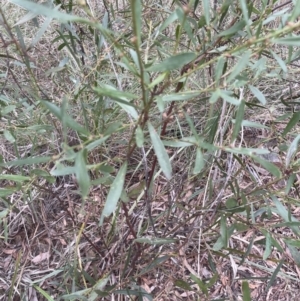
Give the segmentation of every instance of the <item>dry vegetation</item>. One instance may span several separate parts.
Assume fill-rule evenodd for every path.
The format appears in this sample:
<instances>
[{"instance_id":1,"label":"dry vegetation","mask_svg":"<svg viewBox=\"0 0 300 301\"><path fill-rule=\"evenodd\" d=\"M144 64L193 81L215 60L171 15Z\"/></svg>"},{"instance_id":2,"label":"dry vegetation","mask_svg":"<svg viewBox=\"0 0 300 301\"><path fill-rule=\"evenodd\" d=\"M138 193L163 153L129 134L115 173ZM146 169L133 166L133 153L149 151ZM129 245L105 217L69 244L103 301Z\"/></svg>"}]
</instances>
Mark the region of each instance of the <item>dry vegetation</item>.
<instances>
[{"instance_id":1,"label":"dry vegetation","mask_svg":"<svg viewBox=\"0 0 300 301\"><path fill-rule=\"evenodd\" d=\"M211 3L210 15L200 1L195 12L175 2L144 1L140 14L136 11L139 1L109 1L89 0L87 6L80 2L52 1L60 12L69 12L86 20L69 20L50 12L51 5L35 17L14 4L3 0L0 12L0 134L0 300L271 300L297 300L300 287L299 159L298 155L299 125L299 41L294 37L300 28L300 23L296 22L298 2L295 9L290 2L275 2L266 8L263 1L254 1L249 28L240 22L245 19L240 1L223 2ZM165 60L180 53L185 54L168 64ZM198 53L194 59L186 59L192 53ZM250 40L247 29L256 37ZM210 20L209 27L205 23L205 15ZM140 15L142 21L140 30L138 23Z\"/></svg>"}]
</instances>

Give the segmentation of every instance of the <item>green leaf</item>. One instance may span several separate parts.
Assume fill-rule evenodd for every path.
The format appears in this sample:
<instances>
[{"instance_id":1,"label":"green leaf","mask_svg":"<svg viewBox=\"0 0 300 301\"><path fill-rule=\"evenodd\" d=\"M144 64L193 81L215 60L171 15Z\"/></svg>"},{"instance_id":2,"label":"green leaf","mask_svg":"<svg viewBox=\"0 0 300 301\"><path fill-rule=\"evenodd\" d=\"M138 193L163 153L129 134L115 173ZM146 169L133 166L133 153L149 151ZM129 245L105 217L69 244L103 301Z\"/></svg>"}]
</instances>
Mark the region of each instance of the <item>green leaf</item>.
<instances>
[{"instance_id":1,"label":"green leaf","mask_svg":"<svg viewBox=\"0 0 300 301\"><path fill-rule=\"evenodd\" d=\"M288 37L276 39L272 40L272 43L278 44L286 46L300 46L300 36L294 36L292 37Z\"/></svg>"},{"instance_id":2,"label":"green leaf","mask_svg":"<svg viewBox=\"0 0 300 301\"><path fill-rule=\"evenodd\" d=\"M134 94L128 92L120 91L117 90L113 87L109 85L103 84L101 86L93 87L93 89L98 95L102 96L106 96L116 100L124 100L127 105L134 106L134 105L129 103L128 100L131 100L139 98Z\"/></svg>"},{"instance_id":3,"label":"green leaf","mask_svg":"<svg viewBox=\"0 0 300 301\"><path fill-rule=\"evenodd\" d=\"M265 105L266 104L266 100L265 97L261 91L257 88L251 85L248 85L249 88L255 97L259 100L262 105Z\"/></svg>"},{"instance_id":4,"label":"green leaf","mask_svg":"<svg viewBox=\"0 0 300 301\"><path fill-rule=\"evenodd\" d=\"M138 97L137 96L131 93L116 90L114 87L107 85L102 84L101 87L94 87L93 90L99 95L108 97L116 101L119 106L121 107L130 115L136 120L138 119L138 114L133 104L129 102L129 99L135 99Z\"/></svg>"},{"instance_id":5,"label":"green leaf","mask_svg":"<svg viewBox=\"0 0 300 301\"><path fill-rule=\"evenodd\" d=\"M151 140L154 148L155 153L161 168L163 172L168 180L171 179L172 175L172 169L169 157L161 140L159 136L150 122L148 122L148 127L150 135Z\"/></svg>"},{"instance_id":6,"label":"green leaf","mask_svg":"<svg viewBox=\"0 0 300 301\"><path fill-rule=\"evenodd\" d=\"M165 79L168 74L168 72L164 72L164 73L159 74L155 79L151 81L151 82L148 86L149 89L152 89L153 88Z\"/></svg>"},{"instance_id":7,"label":"green leaf","mask_svg":"<svg viewBox=\"0 0 300 301\"><path fill-rule=\"evenodd\" d=\"M139 124L138 127L136 129L136 143L138 147L142 147L144 143L144 134L142 129Z\"/></svg>"},{"instance_id":8,"label":"green leaf","mask_svg":"<svg viewBox=\"0 0 300 301\"><path fill-rule=\"evenodd\" d=\"M3 179L10 181L18 182L22 183L22 182L31 180L31 178L26 176L16 175L7 174L3 175L0 175L0 180Z\"/></svg>"},{"instance_id":9,"label":"green leaf","mask_svg":"<svg viewBox=\"0 0 300 301\"><path fill-rule=\"evenodd\" d=\"M296 247L295 247L289 243L290 242L285 241L292 256L295 262L299 267L300 265L300 254Z\"/></svg>"},{"instance_id":10,"label":"green leaf","mask_svg":"<svg viewBox=\"0 0 300 301\"><path fill-rule=\"evenodd\" d=\"M174 12L172 12L166 20L162 23L158 29L157 33L155 33L155 38L163 31L172 23L178 19L178 16L175 10Z\"/></svg>"},{"instance_id":11,"label":"green leaf","mask_svg":"<svg viewBox=\"0 0 300 301\"><path fill-rule=\"evenodd\" d=\"M283 265L284 261L284 259L282 259L274 271L274 272L271 277L270 281L269 281L265 292L267 293L272 285L273 285L280 270L282 265Z\"/></svg>"},{"instance_id":12,"label":"green leaf","mask_svg":"<svg viewBox=\"0 0 300 301\"><path fill-rule=\"evenodd\" d=\"M48 293L38 286L34 284L31 286L33 286L35 290L37 290L40 294L46 298L46 300L51 301L55 301Z\"/></svg>"},{"instance_id":13,"label":"green leaf","mask_svg":"<svg viewBox=\"0 0 300 301\"><path fill-rule=\"evenodd\" d=\"M255 235L253 235L247 248L246 252L244 252L244 255L243 253L242 258L239 264L239 266L242 266L245 260L248 256L250 253L252 249L255 237Z\"/></svg>"},{"instance_id":14,"label":"green leaf","mask_svg":"<svg viewBox=\"0 0 300 301\"><path fill-rule=\"evenodd\" d=\"M236 105L240 105L240 100L236 98L231 96L232 94L232 92L231 91L221 90L217 90L219 95L219 97L223 98L225 101L231 104Z\"/></svg>"},{"instance_id":15,"label":"green leaf","mask_svg":"<svg viewBox=\"0 0 300 301\"><path fill-rule=\"evenodd\" d=\"M24 159L20 159L13 161L12 161L5 163L1 163L0 166L9 166L7 167L18 166L28 165L44 163L51 161L52 158L47 156L43 156L45 157L29 157Z\"/></svg>"},{"instance_id":16,"label":"green leaf","mask_svg":"<svg viewBox=\"0 0 300 301\"><path fill-rule=\"evenodd\" d=\"M55 169L51 170L50 174L53 176L63 176L73 174L77 173L74 166L65 166L64 164L58 163L57 163L55 167Z\"/></svg>"},{"instance_id":17,"label":"green leaf","mask_svg":"<svg viewBox=\"0 0 300 301\"><path fill-rule=\"evenodd\" d=\"M224 247L226 247L224 244L223 238L220 236L217 240L215 244L213 245L213 249L214 251L218 251L222 249Z\"/></svg>"},{"instance_id":18,"label":"green leaf","mask_svg":"<svg viewBox=\"0 0 300 301\"><path fill-rule=\"evenodd\" d=\"M20 6L26 9L36 15L43 15L52 18L57 19L61 22L67 23L68 22L80 22L89 23L86 19L72 15L66 14L53 9L48 8L44 5L34 3L30 1L22 0L10 0L10 2Z\"/></svg>"},{"instance_id":19,"label":"green leaf","mask_svg":"<svg viewBox=\"0 0 300 301\"><path fill-rule=\"evenodd\" d=\"M105 136L90 143L85 147L87 151L90 151L102 144L109 138L109 136Z\"/></svg>"},{"instance_id":20,"label":"green leaf","mask_svg":"<svg viewBox=\"0 0 300 301\"><path fill-rule=\"evenodd\" d=\"M176 240L171 238L138 238L133 241L140 243L144 243L152 245L159 245L168 244L176 242Z\"/></svg>"},{"instance_id":21,"label":"green leaf","mask_svg":"<svg viewBox=\"0 0 300 301\"><path fill-rule=\"evenodd\" d=\"M88 301L92 301L99 300L99 297L100 293L104 291L106 285L110 278L110 275L108 278L105 274L105 277L102 278L97 281L95 285L94 284L92 288L90 288L90 291L88 295Z\"/></svg>"},{"instance_id":22,"label":"green leaf","mask_svg":"<svg viewBox=\"0 0 300 301\"><path fill-rule=\"evenodd\" d=\"M261 158L261 157L256 156L252 156L253 159L261 165L274 176L278 178L280 178L282 175L280 170L277 166L270 162Z\"/></svg>"},{"instance_id":23,"label":"green leaf","mask_svg":"<svg viewBox=\"0 0 300 301\"><path fill-rule=\"evenodd\" d=\"M242 122L242 126L245 127L249 127L260 128L269 129L269 127L258 123L246 120L243 120Z\"/></svg>"},{"instance_id":24,"label":"green leaf","mask_svg":"<svg viewBox=\"0 0 300 301\"><path fill-rule=\"evenodd\" d=\"M248 28L249 22L249 18L248 14L249 14L247 3L245 0L239 0L240 6L242 10L243 16L245 23L247 26Z\"/></svg>"},{"instance_id":25,"label":"green leaf","mask_svg":"<svg viewBox=\"0 0 300 301\"><path fill-rule=\"evenodd\" d=\"M201 172L205 165L204 158L202 152L200 148L197 148L196 152L196 156L195 165L193 170L193 174L199 174Z\"/></svg>"},{"instance_id":26,"label":"green leaf","mask_svg":"<svg viewBox=\"0 0 300 301\"><path fill-rule=\"evenodd\" d=\"M84 199L88 196L90 187L91 186L89 173L88 172L86 161L86 150L80 150L82 151L78 152L75 161L75 173L82 197Z\"/></svg>"},{"instance_id":27,"label":"green leaf","mask_svg":"<svg viewBox=\"0 0 300 301\"><path fill-rule=\"evenodd\" d=\"M222 214L220 226L220 230L221 238L223 242L223 246L226 248L228 244L229 235L228 234L228 229L226 223L226 217L223 215Z\"/></svg>"},{"instance_id":28,"label":"green leaf","mask_svg":"<svg viewBox=\"0 0 300 301\"><path fill-rule=\"evenodd\" d=\"M300 14L300 3L299 1L295 1L293 7L292 11L292 15L290 19L291 22L293 22L297 19Z\"/></svg>"},{"instance_id":29,"label":"green leaf","mask_svg":"<svg viewBox=\"0 0 300 301\"><path fill-rule=\"evenodd\" d=\"M165 101L176 101L187 100L191 99L200 95L201 91L186 91L188 92L176 93L162 96L162 100Z\"/></svg>"},{"instance_id":30,"label":"green leaf","mask_svg":"<svg viewBox=\"0 0 300 301\"><path fill-rule=\"evenodd\" d=\"M296 175L295 174L291 174L289 178L288 179L287 184L285 188L285 195L288 195L290 191L293 186L296 179Z\"/></svg>"},{"instance_id":31,"label":"green leaf","mask_svg":"<svg viewBox=\"0 0 300 301\"><path fill-rule=\"evenodd\" d=\"M7 141L11 143L14 143L16 141L14 135L8 130L4 130L4 136Z\"/></svg>"},{"instance_id":32,"label":"green leaf","mask_svg":"<svg viewBox=\"0 0 300 301\"><path fill-rule=\"evenodd\" d=\"M4 116L10 113L16 109L16 106L14 105L8 105L6 106L1 108L1 116Z\"/></svg>"},{"instance_id":33,"label":"green leaf","mask_svg":"<svg viewBox=\"0 0 300 301\"><path fill-rule=\"evenodd\" d=\"M89 131L87 130L78 123L71 117L65 114L64 110L63 110L55 105L54 103L51 103L47 101L41 100L41 101L50 112L57 117L60 121L64 121L65 124L76 131L86 136L89 136Z\"/></svg>"},{"instance_id":34,"label":"green leaf","mask_svg":"<svg viewBox=\"0 0 300 301\"><path fill-rule=\"evenodd\" d=\"M300 118L300 111L298 111L294 113L292 117L289 121L286 127L283 132L283 136L284 136L299 122Z\"/></svg>"},{"instance_id":35,"label":"green leaf","mask_svg":"<svg viewBox=\"0 0 300 301\"><path fill-rule=\"evenodd\" d=\"M193 290L191 286L186 282L184 280L178 279L176 281L175 279L174 285L183 289L186 290L192 291Z\"/></svg>"},{"instance_id":36,"label":"green leaf","mask_svg":"<svg viewBox=\"0 0 300 301\"><path fill-rule=\"evenodd\" d=\"M236 199L234 198L230 198L226 200L225 204L226 208L231 209L237 207L238 204Z\"/></svg>"},{"instance_id":37,"label":"green leaf","mask_svg":"<svg viewBox=\"0 0 300 301\"><path fill-rule=\"evenodd\" d=\"M242 20L238 22L233 25L233 26L226 30L222 32L218 35L220 37L225 36L229 36L236 33L237 32L245 27L246 23L244 20Z\"/></svg>"},{"instance_id":38,"label":"green leaf","mask_svg":"<svg viewBox=\"0 0 300 301\"><path fill-rule=\"evenodd\" d=\"M209 102L212 104L216 102L220 97L220 89L218 89L212 93L210 99L209 97Z\"/></svg>"},{"instance_id":39,"label":"green leaf","mask_svg":"<svg viewBox=\"0 0 300 301\"><path fill-rule=\"evenodd\" d=\"M228 83L235 79L243 70L248 64L251 56L251 51L249 50L247 51L245 51L243 55L238 61L234 67L232 71L227 80Z\"/></svg>"},{"instance_id":40,"label":"green leaf","mask_svg":"<svg viewBox=\"0 0 300 301\"><path fill-rule=\"evenodd\" d=\"M298 221L294 216L293 217L292 215L290 220L290 215L285 206L283 206L281 202L280 202L276 196L273 195L271 196L272 200L276 206L277 210L278 210L278 214L287 222L294 221ZM298 227L296 226L291 225L290 228L295 234L299 236L300 232Z\"/></svg>"},{"instance_id":41,"label":"green leaf","mask_svg":"<svg viewBox=\"0 0 300 301\"><path fill-rule=\"evenodd\" d=\"M29 48L33 48L38 42L42 37L47 30L50 25L52 22L52 18L46 18L45 22L43 24L40 28L35 37L34 40L31 41ZM58 11L58 7L57 7L53 9L56 11Z\"/></svg>"},{"instance_id":42,"label":"green leaf","mask_svg":"<svg viewBox=\"0 0 300 301\"><path fill-rule=\"evenodd\" d=\"M288 70L287 67L285 63L276 53L271 50L270 51L272 55L278 63L281 68L285 73L289 71Z\"/></svg>"},{"instance_id":43,"label":"green leaf","mask_svg":"<svg viewBox=\"0 0 300 301\"><path fill-rule=\"evenodd\" d=\"M208 0L202 0L203 4L203 7L205 19L207 25L211 24L210 23L210 1Z\"/></svg>"},{"instance_id":44,"label":"green leaf","mask_svg":"<svg viewBox=\"0 0 300 301\"><path fill-rule=\"evenodd\" d=\"M274 227L288 227L295 226L300 227L300 222L296 221L292 221L294 222L287 222L277 223L271 226ZM299 247L300 247L300 240L298 241L297 241L299 245L296 246Z\"/></svg>"},{"instance_id":45,"label":"green leaf","mask_svg":"<svg viewBox=\"0 0 300 301\"><path fill-rule=\"evenodd\" d=\"M251 301L251 296L250 292L249 283L247 281L243 281L242 284L242 285L243 301Z\"/></svg>"},{"instance_id":46,"label":"green leaf","mask_svg":"<svg viewBox=\"0 0 300 301\"><path fill-rule=\"evenodd\" d=\"M9 212L9 209L5 209L1 211L0 212L0 223L1 221L1 220L7 216Z\"/></svg>"},{"instance_id":47,"label":"green leaf","mask_svg":"<svg viewBox=\"0 0 300 301\"><path fill-rule=\"evenodd\" d=\"M245 108L245 102L246 101L242 100L239 105L234 124L234 126L231 141L232 142L236 139L239 133L244 116Z\"/></svg>"},{"instance_id":48,"label":"green leaf","mask_svg":"<svg viewBox=\"0 0 300 301\"><path fill-rule=\"evenodd\" d=\"M223 74L224 67L226 62L225 58L222 56L220 56L216 65L215 72L215 80L218 87L219 81L220 79Z\"/></svg>"},{"instance_id":49,"label":"green leaf","mask_svg":"<svg viewBox=\"0 0 300 301\"><path fill-rule=\"evenodd\" d=\"M143 268L141 272L137 275L135 276L141 276L146 273L147 273L163 263L168 260L169 260L170 256L166 255L164 255L162 256L157 258L144 268Z\"/></svg>"},{"instance_id":50,"label":"green leaf","mask_svg":"<svg viewBox=\"0 0 300 301\"><path fill-rule=\"evenodd\" d=\"M170 71L176 69L178 69L182 67L196 58L196 53L183 53L169 57L160 63L147 68L147 71L151 72L159 72Z\"/></svg>"},{"instance_id":51,"label":"green leaf","mask_svg":"<svg viewBox=\"0 0 300 301\"><path fill-rule=\"evenodd\" d=\"M291 161L294 157L298 149L298 145L300 140L300 134L298 134L292 142L288 149L286 157L286 167L288 167Z\"/></svg>"},{"instance_id":52,"label":"green leaf","mask_svg":"<svg viewBox=\"0 0 300 301\"><path fill-rule=\"evenodd\" d=\"M197 143L196 144L196 139L194 137L190 137L190 139L190 140L188 139L189 137L185 137L180 140L173 140L165 141L167 140L162 140L162 142L165 146L176 147L180 148L183 147L195 146Z\"/></svg>"},{"instance_id":53,"label":"green leaf","mask_svg":"<svg viewBox=\"0 0 300 301\"><path fill-rule=\"evenodd\" d=\"M266 233L266 237L265 250L263 256L263 260L266 260L270 255L272 251L272 249L271 236L269 232Z\"/></svg>"},{"instance_id":54,"label":"green leaf","mask_svg":"<svg viewBox=\"0 0 300 301\"><path fill-rule=\"evenodd\" d=\"M100 225L104 224L103 223L104 217L107 217L114 212L117 206L117 204L122 192L124 184L126 172L127 172L127 162L125 162L121 167L115 179L112 184L109 192L107 198L100 220Z\"/></svg>"},{"instance_id":55,"label":"green leaf","mask_svg":"<svg viewBox=\"0 0 300 301\"><path fill-rule=\"evenodd\" d=\"M4 189L0 188L0 197L6 197L12 194L18 190L18 189L19 188L16 187L12 188Z\"/></svg>"},{"instance_id":56,"label":"green leaf","mask_svg":"<svg viewBox=\"0 0 300 301\"><path fill-rule=\"evenodd\" d=\"M252 156L255 154L263 155L264 154L268 154L270 153L269 150L262 148L241 148L227 147L223 147L223 151L224 150L228 152L236 154Z\"/></svg>"},{"instance_id":57,"label":"green leaf","mask_svg":"<svg viewBox=\"0 0 300 301\"><path fill-rule=\"evenodd\" d=\"M50 183L53 184L55 181L55 177L51 176L49 172L42 169L34 169L30 171L30 175L33 176L43 177L45 179Z\"/></svg>"},{"instance_id":58,"label":"green leaf","mask_svg":"<svg viewBox=\"0 0 300 301\"><path fill-rule=\"evenodd\" d=\"M201 279L200 279L196 276L192 274L190 276L193 281L197 284L203 293L207 296L208 296L208 291L207 287Z\"/></svg>"}]
</instances>

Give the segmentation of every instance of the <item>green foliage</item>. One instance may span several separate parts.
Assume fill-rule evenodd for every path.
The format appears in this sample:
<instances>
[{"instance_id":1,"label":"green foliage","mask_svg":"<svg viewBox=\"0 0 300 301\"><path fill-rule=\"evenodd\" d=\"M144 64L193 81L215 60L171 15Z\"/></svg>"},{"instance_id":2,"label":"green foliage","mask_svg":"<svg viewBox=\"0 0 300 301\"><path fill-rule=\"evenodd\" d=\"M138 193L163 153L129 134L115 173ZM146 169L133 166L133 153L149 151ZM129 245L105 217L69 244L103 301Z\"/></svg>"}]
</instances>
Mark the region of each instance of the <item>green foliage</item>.
<instances>
[{"instance_id":1,"label":"green foliage","mask_svg":"<svg viewBox=\"0 0 300 301\"><path fill-rule=\"evenodd\" d=\"M213 265L221 258L229 258L235 277L238 263L242 265L252 263L258 258L254 248L262 247L261 260L277 262L276 268L267 272L271 275L264 291L270 289L277 277L284 275L284 246L288 248L295 263L300 264L298 240L278 235L272 231L280 226L299 238L299 223L293 211L299 207L299 161L298 157L299 127L298 86L292 83L299 81L296 62L300 57L298 32L300 23L296 21L300 14L299 1L289 10L274 2L237 0L211 4L209 0L191 1L182 6L179 0L166 10L159 2L134 0L119 2L104 1L99 9L84 1L50 1L40 4L24 0L9 0L11 7L19 6L28 12L22 17L14 17L14 25L1 7L0 41L4 46L1 52L0 91L1 142L3 149L0 159L0 223L4 230L0 237L6 241L12 234L14 215L28 223L23 207L27 205L36 224L43 220L48 232L48 225L40 204L45 202L44 193L61 204L73 231L66 239L71 247L76 236L72 266L66 276L55 274L48 277L65 277L55 295L66 300L95 300L116 294L149 299L156 298L139 285L142 279L166 270L174 261L178 265L177 254L187 242L193 242L198 254L205 252L211 278L200 277L200 255L192 268L198 267L198 273L171 279L172 285L182 291L194 292L198 298L208 298L219 276ZM82 260L79 248L81 238L90 245L97 255L111 261L105 275L85 268L92 262L88 255ZM242 300L251 300L249 281L241 281ZM32 288L48 300L54 300L48 290L32 282ZM16 277L15 273L10 282L9 299L14 300ZM236 236L254 232L245 244L236 242ZM81 200L80 211L71 212L75 196ZM99 235L103 245L99 248L91 238ZM250 131L257 140L252 143L247 137ZM44 43L49 45L49 56L43 48ZM19 254L15 262L16 269L21 263ZM272 150L271 142L275 139L276 149ZM188 239L183 243L179 232ZM254 239L255 235L263 237L259 242ZM90 237L85 231L94 228ZM119 259L116 249L124 258ZM275 250L281 257L274 256Z\"/></svg>"}]
</instances>

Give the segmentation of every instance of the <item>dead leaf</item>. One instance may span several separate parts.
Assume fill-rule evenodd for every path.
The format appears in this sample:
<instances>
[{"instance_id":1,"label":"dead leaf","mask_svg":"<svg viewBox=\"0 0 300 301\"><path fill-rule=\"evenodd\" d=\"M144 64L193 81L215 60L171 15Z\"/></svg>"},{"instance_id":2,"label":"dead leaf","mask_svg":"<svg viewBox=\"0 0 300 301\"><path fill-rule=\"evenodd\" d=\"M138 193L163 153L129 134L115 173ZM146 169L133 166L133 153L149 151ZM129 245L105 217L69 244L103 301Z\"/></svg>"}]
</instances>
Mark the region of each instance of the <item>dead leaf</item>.
<instances>
[{"instance_id":1,"label":"dead leaf","mask_svg":"<svg viewBox=\"0 0 300 301\"><path fill-rule=\"evenodd\" d=\"M50 256L49 252L44 252L46 253L41 253L33 258L31 261L36 264L39 263L44 260L48 260Z\"/></svg>"}]
</instances>

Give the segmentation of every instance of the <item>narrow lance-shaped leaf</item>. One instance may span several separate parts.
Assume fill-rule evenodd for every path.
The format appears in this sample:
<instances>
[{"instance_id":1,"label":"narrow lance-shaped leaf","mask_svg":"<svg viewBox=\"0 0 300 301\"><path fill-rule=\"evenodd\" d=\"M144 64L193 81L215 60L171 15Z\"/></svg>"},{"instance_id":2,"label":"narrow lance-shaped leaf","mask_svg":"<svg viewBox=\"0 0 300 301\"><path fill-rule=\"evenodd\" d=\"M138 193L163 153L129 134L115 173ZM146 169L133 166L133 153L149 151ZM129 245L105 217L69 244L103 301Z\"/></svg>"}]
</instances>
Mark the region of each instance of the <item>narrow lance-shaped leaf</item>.
<instances>
[{"instance_id":1,"label":"narrow lance-shaped leaf","mask_svg":"<svg viewBox=\"0 0 300 301\"><path fill-rule=\"evenodd\" d=\"M235 140L239 133L244 116L245 109L245 102L246 101L242 100L238 108L238 110L236 116L234 127L232 135L231 142L233 142Z\"/></svg>"},{"instance_id":2,"label":"narrow lance-shaped leaf","mask_svg":"<svg viewBox=\"0 0 300 301\"><path fill-rule=\"evenodd\" d=\"M0 166L10 166L8 167L15 166L31 165L34 164L45 163L51 161L52 158L50 157L44 156L46 157L29 157L24 159L20 159L13 161L12 161L5 163L1 163Z\"/></svg>"},{"instance_id":3,"label":"narrow lance-shaped leaf","mask_svg":"<svg viewBox=\"0 0 300 301\"><path fill-rule=\"evenodd\" d=\"M193 174L199 174L202 170L204 168L205 164L202 152L200 148L197 148L196 155L195 165L193 170Z\"/></svg>"},{"instance_id":4,"label":"narrow lance-shaped leaf","mask_svg":"<svg viewBox=\"0 0 300 301\"><path fill-rule=\"evenodd\" d=\"M45 105L47 109L61 121L63 121L64 120L66 125L75 130L87 136L89 135L89 134L88 130L87 130L78 123L71 117L68 115L63 115L62 109L57 106L54 104L47 101L41 100L41 102Z\"/></svg>"},{"instance_id":5,"label":"narrow lance-shaped leaf","mask_svg":"<svg viewBox=\"0 0 300 301\"><path fill-rule=\"evenodd\" d=\"M296 137L291 144L288 149L286 157L286 167L288 167L291 161L295 155L298 148L298 144L300 140L300 134L296 136Z\"/></svg>"},{"instance_id":6,"label":"narrow lance-shaped leaf","mask_svg":"<svg viewBox=\"0 0 300 301\"><path fill-rule=\"evenodd\" d=\"M278 274L282 266L285 261L283 258L279 263L271 277L270 282L269 280L266 290L266 294L268 291L274 283L276 280Z\"/></svg>"},{"instance_id":7,"label":"narrow lance-shaped leaf","mask_svg":"<svg viewBox=\"0 0 300 301\"><path fill-rule=\"evenodd\" d=\"M32 178L25 176L20 175L6 174L2 174L4 175L0 175L0 180L4 179L9 181L20 182L28 181Z\"/></svg>"},{"instance_id":8,"label":"narrow lance-shaped leaf","mask_svg":"<svg viewBox=\"0 0 300 301\"><path fill-rule=\"evenodd\" d=\"M218 86L220 78L223 74L224 66L226 61L224 57L222 55L218 60L217 65L216 63L215 74L215 80Z\"/></svg>"},{"instance_id":9,"label":"narrow lance-shaped leaf","mask_svg":"<svg viewBox=\"0 0 300 301\"><path fill-rule=\"evenodd\" d=\"M190 276L192 280L196 283L205 295L208 296L208 291L207 287L205 283L200 280L202 279L200 279L196 276L192 274Z\"/></svg>"},{"instance_id":10,"label":"narrow lance-shaped leaf","mask_svg":"<svg viewBox=\"0 0 300 301\"><path fill-rule=\"evenodd\" d=\"M161 72L166 71L172 71L170 70L178 69L182 67L196 58L196 54L194 53L180 53L182 54L175 55L170 57L159 63L148 68L147 67L147 71Z\"/></svg>"},{"instance_id":11,"label":"narrow lance-shaped leaf","mask_svg":"<svg viewBox=\"0 0 300 301\"><path fill-rule=\"evenodd\" d=\"M266 100L265 97L261 91L257 88L251 85L249 85L248 84L249 88L256 98L260 101L262 105L265 105L266 104Z\"/></svg>"},{"instance_id":12,"label":"narrow lance-shaped leaf","mask_svg":"<svg viewBox=\"0 0 300 301\"><path fill-rule=\"evenodd\" d=\"M203 2L203 7L205 19L207 25L211 24L210 23L210 1L208 0L202 0Z\"/></svg>"},{"instance_id":13,"label":"narrow lance-shaped leaf","mask_svg":"<svg viewBox=\"0 0 300 301\"><path fill-rule=\"evenodd\" d=\"M253 159L260 164L268 171L274 176L278 178L282 177L281 176L281 172L279 168L275 165L272 163L257 156L253 156Z\"/></svg>"},{"instance_id":14,"label":"narrow lance-shaped leaf","mask_svg":"<svg viewBox=\"0 0 300 301\"><path fill-rule=\"evenodd\" d=\"M223 37L221 36L229 36L239 31L240 30L241 30L245 27L246 23L244 20L242 20L236 23L231 27L229 29L222 32L217 36Z\"/></svg>"},{"instance_id":15,"label":"narrow lance-shaped leaf","mask_svg":"<svg viewBox=\"0 0 300 301\"><path fill-rule=\"evenodd\" d=\"M107 135L90 143L86 146L87 151L90 151L102 144L109 138L109 135Z\"/></svg>"},{"instance_id":16,"label":"narrow lance-shaped leaf","mask_svg":"<svg viewBox=\"0 0 300 301\"><path fill-rule=\"evenodd\" d=\"M238 61L234 67L227 81L229 82L233 80L236 76L240 74L243 69L248 65L251 54L251 51L249 50L248 49Z\"/></svg>"},{"instance_id":17,"label":"narrow lance-shaped leaf","mask_svg":"<svg viewBox=\"0 0 300 301\"><path fill-rule=\"evenodd\" d=\"M103 223L104 217L107 217L114 212L117 206L118 201L120 198L123 189L127 167L127 162L125 162L120 169L117 175L112 184L109 192L107 198L100 220L100 225L104 224Z\"/></svg>"},{"instance_id":18,"label":"narrow lance-shaped leaf","mask_svg":"<svg viewBox=\"0 0 300 301\"><path fill-rule=\"evenodd\" d=\"M160 26L158 29L157 33L155 33L155 39L158 35L158 34L165 30L168 26L176 20L178 19L178 17L176 13L176 11L174 11Z\"/></svg>"},{"instance_id":19,"label":"narrow lance-shaped leaf","mask_svg":"<svg viewBox=\"0 0 300 301\"><path fill-rule=\"evenodd\" d=\"M240 104L240 100L236 98L231 96L232 92L231 94L230 91L218 90L219 92L219 96L221 97L227 102L234 105L238 105Z\"/></svg>"},{"instance_id":20,"label":"narrow lance-shaped leaf","mask_svg":"<svg viewBox=\"0 0 300 301\"><path fill-rule=\"evenodd\" d=\"M89 192L90 186L90 179L87 167L85 158L86 156L86 150L80 150L82 151L78 152L75 160L75 171L76 177L80 190L83 199L85 199L87 196Z\"/></svg>"},{"instance_id":21,"label":"narrow lance-shaped leaf","mask_svg":"<svg viewBox=\"0 0 300 301\"><path fill-rule=\"evenodd\" d=\"M251 301L251 296L249 287L249 283L247 281L243 281L242 284L243 300L244 301Z\"/></svg>"},{"instance_id":22,"label":"narrow lance-shaped leaf","mask_svg":"<svg viewBox=\"0 0 300 301\"><path fill-rule=\"evenodd\" d=\"M272 55L276 60L280 66L283 71L283 72L287 72L288 71L287 67L285 63L276 53L271 50L272 51L270 51Z\"/></svg>"},{"instance_id":23,"label":"narrow lance-shaped leaf","mask_svg":"<svg viewBox=\"0 0 300 301\"><path fill-rule=\"evenodd\" d=\"M220 227L220 231L221 237L223 244L224 247L226 248L228 244L228 238L229 240L228 233L228 229L226 223L226 217L223 215L221 218Z\"/></svg>"},{"instance_id":24,"label":"narrow lance-shaped leaf","mask_svg":"<svg viewBox=\"0 0 300 301\"><path fill-rule=\"evenodd\" d=\"M250 34L249 22L248 9L246 0L239 0L241 9L242 9L243 17L244 20L246 24L248 33Z\"/></svg>"},{"instance_id":25,"label":"narrow lance-shaped leaf","mask_svg":"<svg viewBox=\"0 0 300 301\"><path fill-rule=\"evenodd\" d=\"M266 233L266 237L265 250L263 256L263 260L266 260L270 255L272 251L271 236L269 232Z\"/></svg>"},{"instance_id":26,"label":"narrow lance-shaped leaf","mask_svg":"<svg viewBox=\"0 0 300 301\"><path fill-rule=\"evenodd\" d=\"M283 132L283 136L284 136L299 122L300 118L300 111L296 112L295 112L292 117L289 121L286 127Z\"/></svg>"},{"instance_id":27,"label":"narrow lance-shaped leaf","mask_svg":"<svg viewBox=\"0 0 300 301\"><path fill-rule=\"evenodd\" d=\"M295 36L291 37L288 37L276 39L275 39L270 42L277 44L287 46L300 46L300 40L299 36Z\"/></svg>"},{"instance_id":28,"label":"narrow lance-shaped leaf","mask_svg":"<svg viewBox=\"0 0 300 301\"><path fill-rule=\"evenodd\" d=\"M161 100L162 99L164 101L178 101L191 99L200 95L201 93L201 91L189 91L185 92L179 93L174 93L162 96ZM206 97L205 100L207 99Z\"/></svg>"},{"instance_id":29,"label":"narrow lance-shaped leaf","mask_svg":"<svg viewBox=\"0 0 300 301\"><path fill-rule=\"evenodd\" d=\"M142 147L144 143L144 134L142 129L139 124L138 127L137 127L135 135L136 135L136 143L138 147Z\"/></svg>"},{"instance_id":30,"label":"narrow lance-shaped leaf","mask_svg":"<svg viewBox=\"0 0 300 301\"><path fill-rule=\"evenodd\" d=\"M242 122L242 126L245 127L249 127L260 128L269 129L269 127L256 122L249 121L247 120L243 120Z\"/></svg>"},{"instance_id":31,"label":"narrow lance-shaped leaf","mask_svg":"<svg viewBox=\"0 0 300 301\"><path fill-rule=\"evenodd\" d=\"M293 221L298 221L294 216L290 216L290 215L287 209L286 208L279 200L276 196L273 195L271 196L272 200L276 206L277 209L279 214L286 222ZM297 235L299 235L300 233L299 228L296 226L290 226L291 230Z\"/></svg>"},{"instance_id":32,"label":"narrow lance-shaped leaf","mask_svg":"<svg viewBox=\"0 0 300 301\"><path fill-rule=\"evenodd\" d=\"M161 140L159 136L150 122L148 122L148 127L150 135L151 140L153 144L154 150L158 160L160 166L167 179L171 179L172 175L172 169L169 157Z\"/></svg>"},{"instance_id":33,"label":"narrow lance-shaped leaf","mask_svg":"<svg viewBox=\"0 0 300 301\"><path fill-rule=\"evenodd\" d=\"M34 3L34 2L23 0L9 0L10 2L15 4L26 9L36 15L42 15L60 20L62 22L75 22L77 21L81 22L90 23L86 19L76 16L63 13L53 9L49 8L44 5Z\"/></svg>"}]
</instances>

